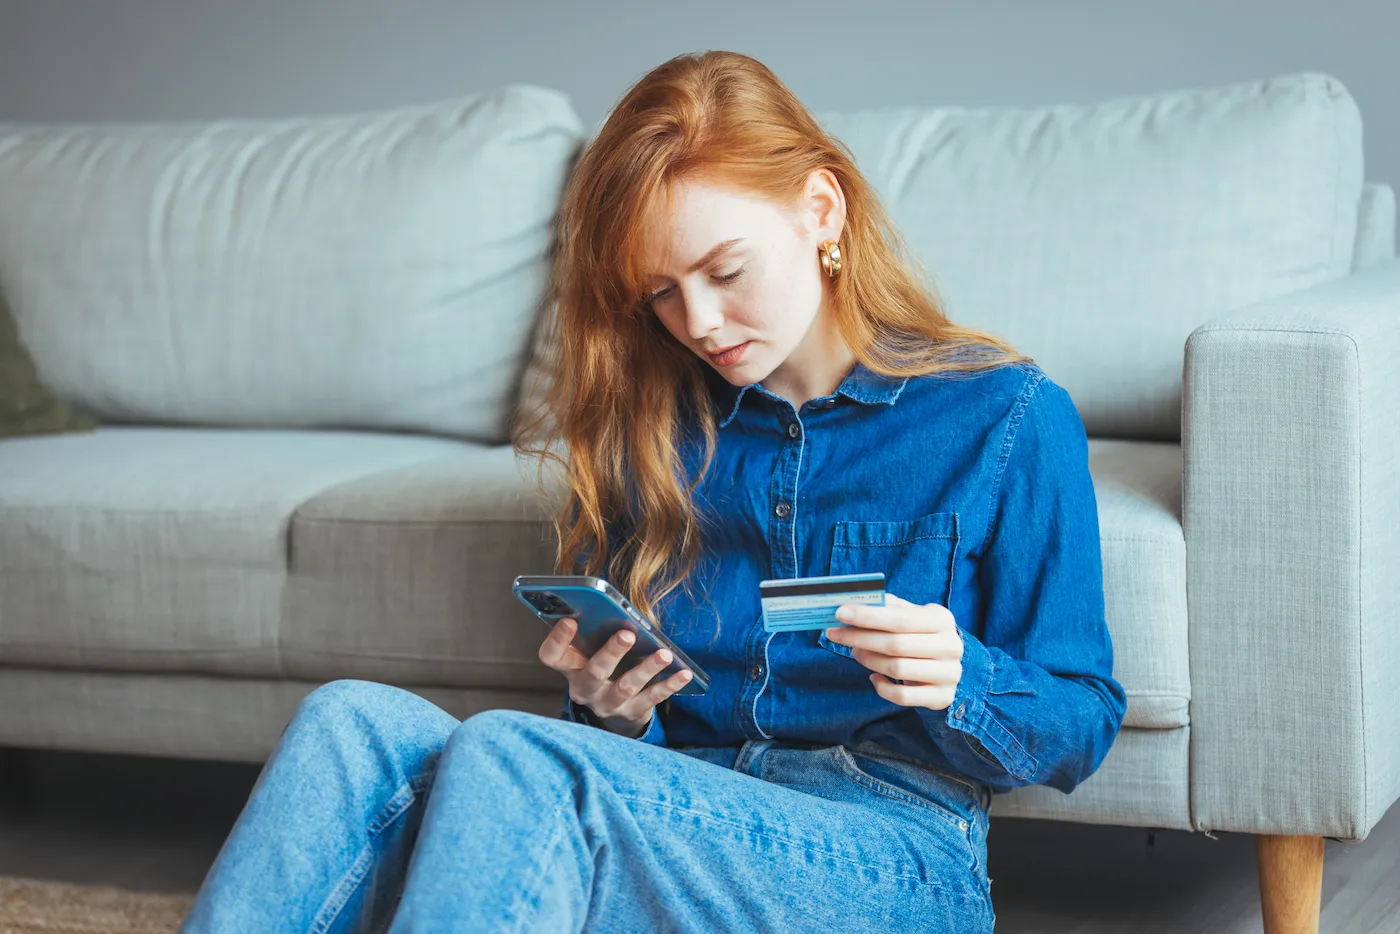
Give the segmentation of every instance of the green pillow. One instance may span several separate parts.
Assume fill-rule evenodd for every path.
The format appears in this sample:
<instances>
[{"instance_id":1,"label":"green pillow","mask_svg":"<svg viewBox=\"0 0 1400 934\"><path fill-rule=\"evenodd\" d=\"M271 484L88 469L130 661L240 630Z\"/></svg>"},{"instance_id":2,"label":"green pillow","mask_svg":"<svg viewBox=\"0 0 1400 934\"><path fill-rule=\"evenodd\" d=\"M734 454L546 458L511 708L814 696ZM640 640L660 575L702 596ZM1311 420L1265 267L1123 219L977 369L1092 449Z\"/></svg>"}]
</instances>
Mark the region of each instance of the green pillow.
<instances>
[{"instance_id":1,"label":"green pillow","mask_svg":"<svg viewBox=\"0 0 1400 934\"><path fill-rule=\"evenodd\" d=\"M4 301L0 298L0 438L42 434L93 430L97 426L94 420L73 410L67 403L53 394L39 379L33 360L21 341L14 319Z\"/></svg>"}]
</instances>

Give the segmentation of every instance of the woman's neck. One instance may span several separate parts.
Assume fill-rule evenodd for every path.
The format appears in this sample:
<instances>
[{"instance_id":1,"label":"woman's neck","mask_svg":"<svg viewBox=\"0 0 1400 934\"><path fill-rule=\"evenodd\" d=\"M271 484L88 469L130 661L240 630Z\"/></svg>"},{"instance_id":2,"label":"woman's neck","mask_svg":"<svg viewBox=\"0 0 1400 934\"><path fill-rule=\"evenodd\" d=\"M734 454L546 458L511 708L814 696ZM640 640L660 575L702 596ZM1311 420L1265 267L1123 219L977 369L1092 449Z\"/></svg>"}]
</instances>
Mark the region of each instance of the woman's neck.
<instances>
[{"instance_id":1,"label":"woman's neck","mask_svg":"<svg viewBox=\"0 0 1400 934\"><path fill-rule=\"evenodd\" d=\"M856 358L841 336L831 314L820 314L793 353L761 383L764 388L788 400L797 409L811 399L831 395L855 366Z\"/></svg>"}]
</instances>

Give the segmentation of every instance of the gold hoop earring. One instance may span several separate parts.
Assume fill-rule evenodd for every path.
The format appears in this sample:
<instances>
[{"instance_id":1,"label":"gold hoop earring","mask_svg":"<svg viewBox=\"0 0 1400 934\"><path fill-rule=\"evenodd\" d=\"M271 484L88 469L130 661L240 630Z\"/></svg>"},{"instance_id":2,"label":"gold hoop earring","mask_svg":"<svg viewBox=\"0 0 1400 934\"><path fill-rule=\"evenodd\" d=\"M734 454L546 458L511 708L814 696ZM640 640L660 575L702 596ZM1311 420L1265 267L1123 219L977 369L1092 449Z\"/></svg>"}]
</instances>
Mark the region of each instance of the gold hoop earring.
<instances>
[{"instance_id":1,"label":"gold hoop earring","mask_svg":"<svg viewBox=\"0 0 1400 934\"><path fill-rule=\"evenodd\" d=\"M835 278L842 270L842 257L838 242L834 240L826 240L818 246L819 259L823 270L829 278Z\"/></svg>"}]
</instances>

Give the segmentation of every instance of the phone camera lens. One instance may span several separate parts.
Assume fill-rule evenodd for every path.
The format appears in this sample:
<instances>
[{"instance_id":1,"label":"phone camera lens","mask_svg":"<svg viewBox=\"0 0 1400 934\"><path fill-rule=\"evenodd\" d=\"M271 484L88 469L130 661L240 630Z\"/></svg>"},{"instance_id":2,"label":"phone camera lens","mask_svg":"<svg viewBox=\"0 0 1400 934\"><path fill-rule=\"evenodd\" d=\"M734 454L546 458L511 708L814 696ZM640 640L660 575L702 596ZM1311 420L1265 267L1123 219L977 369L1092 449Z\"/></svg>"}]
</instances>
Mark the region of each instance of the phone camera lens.
<instances>
[{"instance_id":1,"label":"phone camera lens","mask_svg":"<svg viewBox=\"0 0 1400 934\"><path fill-rule=\"evenodd\" d=\"M574 611L569 605L551 592L532 591L521 591L521 597L527 601L537 612L545 615L565 617L573 615Z\"/></svg>"}]
</instances>

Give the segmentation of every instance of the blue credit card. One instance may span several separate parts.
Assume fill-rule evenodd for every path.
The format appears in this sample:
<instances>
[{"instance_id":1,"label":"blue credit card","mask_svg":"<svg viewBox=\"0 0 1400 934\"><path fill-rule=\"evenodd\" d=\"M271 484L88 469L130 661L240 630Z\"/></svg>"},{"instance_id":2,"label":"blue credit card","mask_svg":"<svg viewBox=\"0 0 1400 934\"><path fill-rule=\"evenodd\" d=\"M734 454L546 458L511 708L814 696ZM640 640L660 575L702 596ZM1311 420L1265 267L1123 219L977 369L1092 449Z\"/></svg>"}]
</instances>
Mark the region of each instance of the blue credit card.
<instances>
[{"instance_id":1,"label":"blue credit card","mask_svg":"<svg viewBox=\"0 0 1400 934\"><path fill-rule=\"evenodd\" d=\"M769 632L813 630L845 625L835 618L835 611L844 604L866 604L883 605L885 601L885 577L882 572L760 581L760 595L764 629Z\"/></svg>"}]
</instances>

